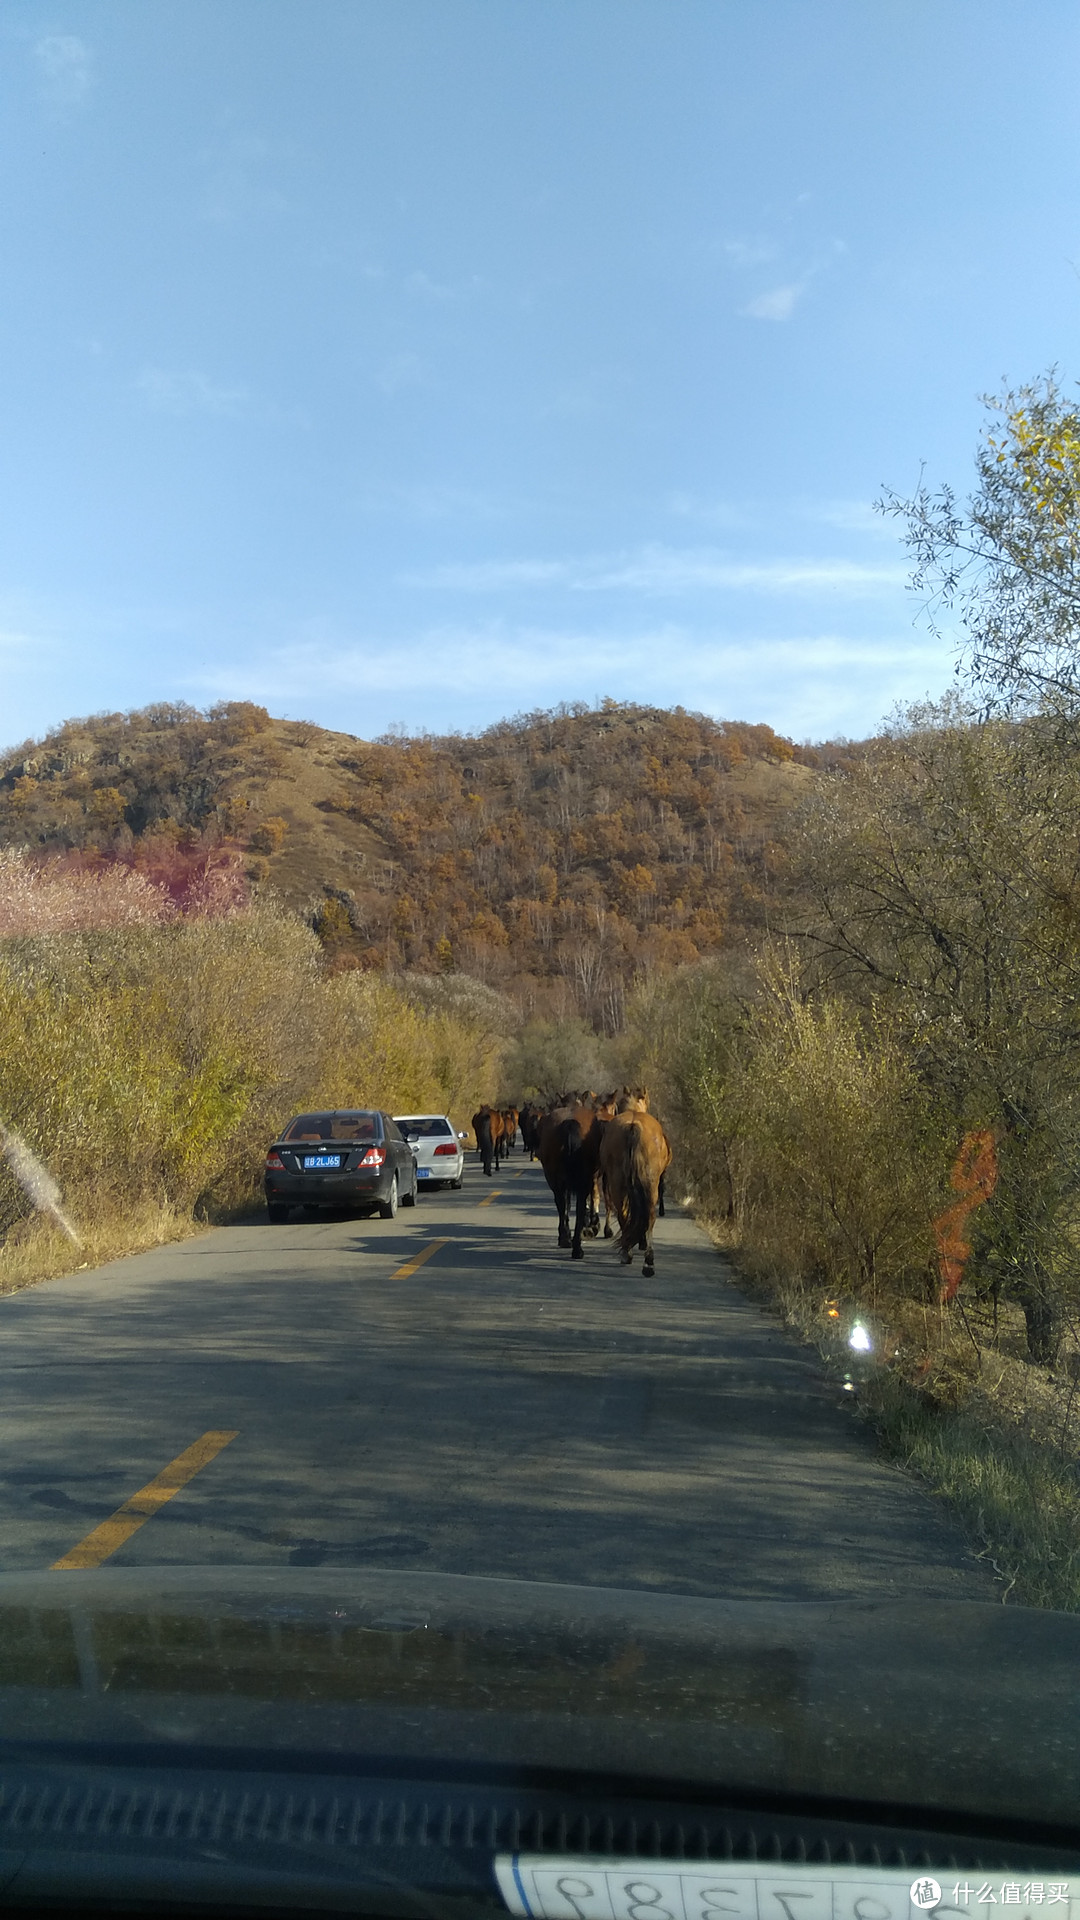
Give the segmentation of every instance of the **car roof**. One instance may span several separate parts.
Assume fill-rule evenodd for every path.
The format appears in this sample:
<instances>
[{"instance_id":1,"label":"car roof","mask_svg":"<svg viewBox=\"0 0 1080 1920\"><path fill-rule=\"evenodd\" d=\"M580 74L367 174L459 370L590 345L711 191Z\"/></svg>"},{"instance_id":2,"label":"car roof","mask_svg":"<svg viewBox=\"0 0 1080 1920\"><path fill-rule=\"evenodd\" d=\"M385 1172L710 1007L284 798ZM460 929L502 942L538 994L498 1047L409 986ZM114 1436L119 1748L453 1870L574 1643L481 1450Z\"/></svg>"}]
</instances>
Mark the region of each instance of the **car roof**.
<instances>
[{"instance_id":1,"label":"car roof","mask_svg":"<svg viewBox=\"0 0 1080 1920\"><path fill-rule=\"evenodd\" d=\"M424 1113L400 1114L394 1115L395 1120L428 1119L443 1119L449 1121L449 1116L432 1111Z\"/></svg>"}]
</instances>

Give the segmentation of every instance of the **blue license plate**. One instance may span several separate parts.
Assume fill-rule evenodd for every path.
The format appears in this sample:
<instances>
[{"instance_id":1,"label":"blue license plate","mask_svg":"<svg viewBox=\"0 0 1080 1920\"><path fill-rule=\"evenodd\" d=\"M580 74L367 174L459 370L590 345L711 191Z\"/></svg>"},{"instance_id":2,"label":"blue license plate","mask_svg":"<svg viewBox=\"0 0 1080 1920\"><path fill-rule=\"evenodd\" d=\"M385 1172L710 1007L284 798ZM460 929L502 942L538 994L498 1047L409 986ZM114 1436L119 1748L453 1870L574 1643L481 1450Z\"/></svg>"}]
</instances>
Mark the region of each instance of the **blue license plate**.
<instances>
[{"instance_id":1,"label":"blue license plate","mask_svg":"<svg viewBox=\"0 0 1080 1920\"><path fill-rule=\"evenodd\" d=\"M308 1155L304 1157L303 1164L305 1169L340 1169L342 1155L338 1154L324 1154L322 1155Z\"/></svg>"},{"instance_id":2,"label":"blue license plate","mask_svg":"<svg viewBox=\"0 0 1080 1920\"><path fill-rule=\"evenodd\" d=\"M431 1170L426 1168L417 1168L417 1175L418 1179L426 1179L431 1177Z\"/></svg>"}]
</instances>

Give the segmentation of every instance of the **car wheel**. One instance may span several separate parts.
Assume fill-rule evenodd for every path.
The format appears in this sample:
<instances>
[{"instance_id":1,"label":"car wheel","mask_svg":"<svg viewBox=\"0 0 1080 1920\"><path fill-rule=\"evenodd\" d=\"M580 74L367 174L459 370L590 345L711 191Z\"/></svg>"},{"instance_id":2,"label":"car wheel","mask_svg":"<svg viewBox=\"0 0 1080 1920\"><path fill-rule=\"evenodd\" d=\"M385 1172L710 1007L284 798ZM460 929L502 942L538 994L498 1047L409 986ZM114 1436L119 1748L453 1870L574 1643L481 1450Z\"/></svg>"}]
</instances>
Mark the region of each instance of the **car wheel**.
<instances>
[{"instance_id":1,"label":"car wheel","mask_svg":"<svg viewBox=\"0 0 1080 1920\"><path fill-rule=\"evenodd\" d=\"M268 1223L273 1224L282 1224L286 1222L290 1211L289 1207L281 1204L267 1203L267 1209Z\"/></svg>"},{"instance_id":2,"label":"car wheel","mask_svg":"<svg viewBox=\"0 0 1080 1920\"><path fill-rule=\"evenodd\" d=\"M398 1208L398 1178L396 1172L392 1179L388 1200L379 1204L379 1214L384 1219L393 1219L396 1215Z\"/></svg>"},{"instance_id":3,"label":"car wheel","mask_svg":"<svg viewBox=\"0 0 1080 1920\"><path fill-rule=\"evenodd\" d=\"M412 1207L416 1205L418 1186L417 1178L414 1171L414 1178L411 1191L407 1194L402 1196L401 1204L405 1207Z\"/></svg>"},{"instance_id":4,"label":"car wheel","mask_svg":"<svg viewBox=\"0 0 1080 1920\"><path fill-rule=\"evenodd\" d=\"M453 1190L461 1190L463 1183L460 1178L451 1181L449 1184Z\"/></svg>"}]
</instances>

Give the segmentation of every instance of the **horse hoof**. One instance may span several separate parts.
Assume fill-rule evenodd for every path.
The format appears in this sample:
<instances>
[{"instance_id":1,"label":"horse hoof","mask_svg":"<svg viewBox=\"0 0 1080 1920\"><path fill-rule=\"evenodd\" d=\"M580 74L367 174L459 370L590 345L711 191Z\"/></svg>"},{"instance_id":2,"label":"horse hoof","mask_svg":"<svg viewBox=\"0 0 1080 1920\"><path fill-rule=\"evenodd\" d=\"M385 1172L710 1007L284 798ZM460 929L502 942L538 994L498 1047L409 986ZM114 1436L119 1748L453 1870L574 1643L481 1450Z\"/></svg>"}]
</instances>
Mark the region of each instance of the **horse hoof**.
<instances>
[{"instance_id":1,"label":"horse hoof","mask_svg":"<svg viewBox=\"0 0 1080 1920\"><path fill-rule=\"evenodd\" d=\"M579 1245L575 1245L572 1250L572 1257L575 1261L584 1259L584 1249Z\"/></svg>"},{"instance_id":2,"label":"horse hoof","mask_svg":"<svg viewBox=\"0 0 1080 1920\"><path fill-rule=\"evenodd\" d=\"M605 1225L603 1232L603 1237L606 1239L612 1239L614 1236L613 1230L610 1225Z\"/></svg>"},{"instance_id":3,"label":"horse hoof","mask_svg":"<svg viewBox=\"0 0 1080 1920\"><path fill-rule=\"evenodd\" d=\"M624 1266L632 1266L633 1257L632 1254L623 1254L621 1257L621 1264Z\"/></svg>"},{"instance_id":4,"label":"horse hoof","mask_svg":"<svg viewBox=\"0 0 1080 1920\"><path fill-rule=\"evenodd\" d=\"M559 1247L563 1249L570 1248L572 1245L570 1235L559 1235L558 1242Z\"/></svg>"},{"instance_id":5,"label":"horse hoof","mask_svg":"<svg viewBox=\"0 0 1080 1920\"><path fill-rule=\"evenodd\" d=\"M654 1277L655 1269L651 1263L647 1265L643 1265L642 1271L643 1277Z\"/></svg>"}]
</instances>

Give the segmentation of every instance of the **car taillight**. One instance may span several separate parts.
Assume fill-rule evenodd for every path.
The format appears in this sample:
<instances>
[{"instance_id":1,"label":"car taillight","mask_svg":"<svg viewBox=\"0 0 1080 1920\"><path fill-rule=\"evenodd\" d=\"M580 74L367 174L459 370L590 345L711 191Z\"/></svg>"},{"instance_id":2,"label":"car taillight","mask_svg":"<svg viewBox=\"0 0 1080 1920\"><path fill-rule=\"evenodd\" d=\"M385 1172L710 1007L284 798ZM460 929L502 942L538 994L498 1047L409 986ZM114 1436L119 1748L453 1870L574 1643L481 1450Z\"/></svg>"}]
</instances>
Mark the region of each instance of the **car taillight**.
<instances>
[{"instance_id":1,"label":"car taillight","mask_svg":"<svg viewBox=\"0 0 1080 1920\"><path fill-rule=\"evenodd\" d=\"M269 1152L266 1157L265 1165L268 1170L278 1170L285 1171L284 1164L279 1155L275 1152Z\"/></svg>"},{"instance_id":2,"label":"car taillight","mask_svg":"<svg viewBox=\"0 0 1080 1920\"><path fill-rule=\"evenodd\" d=\"M369 1148L359 1163L360 1166L381 1167L386 1159L386 1153L384 1149L376 1147Z\"/></svg>"},{"instance_id":3,"label":"car taillight","mask_svg":"<svg viewBox=\"0 0 1080 1920\"><path fill-rule=\"evenodd\" d=\"M457 1155L458 1149L455 1145L447 1143L437 1146L434 1151L435 1156Z\"/></svg>"}]
</instances>

